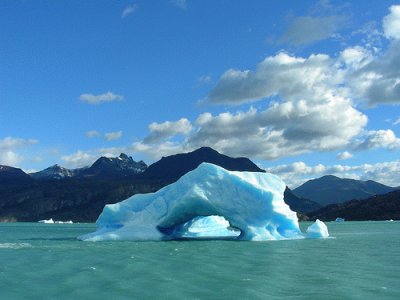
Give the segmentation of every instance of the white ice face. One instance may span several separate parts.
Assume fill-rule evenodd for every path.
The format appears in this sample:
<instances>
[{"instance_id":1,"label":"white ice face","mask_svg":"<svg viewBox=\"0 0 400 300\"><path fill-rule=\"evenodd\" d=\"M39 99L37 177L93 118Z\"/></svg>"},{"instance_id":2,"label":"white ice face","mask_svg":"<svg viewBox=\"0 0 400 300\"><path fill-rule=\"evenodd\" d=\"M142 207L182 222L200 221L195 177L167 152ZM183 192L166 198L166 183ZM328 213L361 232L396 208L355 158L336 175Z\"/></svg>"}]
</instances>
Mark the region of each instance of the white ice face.
<instances>
[{"instance_id":1,"label":"white ice face","mask_svg":"<svg viewBox=\"0 0 400 300\"><path fill-rule=\"evenodd\" d=\"M325 238L329 237L329 234L327 226L323 222L318 219L314 223L307 228L306 232L306 236L309 238Z\"/></svg>"},{"instance_id":2,"label":"white ice face","mask_svg":"<svg viewBox=\"0 0 400 300\"><path fill-rule=\"evenodd\" d=\"M79 238L90 241L111 240L169 240L185 238L221 238L228 237L243 240L256 240L261 241L268 240L297 239L305 237L300 230L296 213L290 210L283 199L285 183L276 176L268 173L242 172L229 171L209 163L203 163L196 169L184 175L176 182L152 194L141 194L135 195L124 201L106 206L97 221L97 231Z\"/></svg>"}]
</instances>

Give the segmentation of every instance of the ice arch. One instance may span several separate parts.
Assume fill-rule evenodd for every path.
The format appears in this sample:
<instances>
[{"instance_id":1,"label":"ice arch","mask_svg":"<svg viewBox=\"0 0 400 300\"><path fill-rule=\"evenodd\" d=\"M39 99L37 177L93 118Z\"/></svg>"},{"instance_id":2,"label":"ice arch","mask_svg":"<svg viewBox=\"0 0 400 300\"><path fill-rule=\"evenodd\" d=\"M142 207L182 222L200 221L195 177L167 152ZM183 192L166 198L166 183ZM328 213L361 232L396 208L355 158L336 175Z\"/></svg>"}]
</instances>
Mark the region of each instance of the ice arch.
<instances>
[{"instance_id":1,"label":"ice arch","mask_svg":"<svg viewBox=\"0 0 400 300\"><path fill-rule=\"evenodd\" d=\"M196 169L184 175L176 182L152 194L138 194L118 203L106 206L97 221L97 231L80 237L80 239L92 241L107 240L166 240L177 239L189 234L190 225L200 216L223 216L231 226L240 230L240 234L237 238L241 240L274 240L298 238L304 237L300 230L296 214L284 203L283 196L285 186L284 182L274 175L266 173L228 171L213 164L203 163ZM207 218L208 226L214 226L216 232L228 230L212 218ZM201 223L197 236L201 237Z\"/></svg>"}]
</instances>

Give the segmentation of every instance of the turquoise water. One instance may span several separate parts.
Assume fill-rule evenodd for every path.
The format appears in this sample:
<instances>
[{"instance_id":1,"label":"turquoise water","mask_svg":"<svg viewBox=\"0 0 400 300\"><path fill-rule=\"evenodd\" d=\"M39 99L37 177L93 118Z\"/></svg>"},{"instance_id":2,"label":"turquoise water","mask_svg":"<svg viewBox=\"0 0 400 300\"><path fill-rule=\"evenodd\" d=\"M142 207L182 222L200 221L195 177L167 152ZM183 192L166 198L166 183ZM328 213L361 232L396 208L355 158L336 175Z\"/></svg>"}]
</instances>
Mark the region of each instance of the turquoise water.
<instances>
[{"instance_id":1,"label":"turquoise water","mask_svg":"<svg viewBox=\"0 0 400 300\"><path fill-rule=\"evenodd\" d=\"M400 299L400 222L345 222L327 224L333 238L322 240L303 240L260 242L206 241L142 242L104 242L94 243L77 241L75 237L94 230L94 224L52 224L8 223L0 224L0 299Z\"/></svg>"}]
</instances>

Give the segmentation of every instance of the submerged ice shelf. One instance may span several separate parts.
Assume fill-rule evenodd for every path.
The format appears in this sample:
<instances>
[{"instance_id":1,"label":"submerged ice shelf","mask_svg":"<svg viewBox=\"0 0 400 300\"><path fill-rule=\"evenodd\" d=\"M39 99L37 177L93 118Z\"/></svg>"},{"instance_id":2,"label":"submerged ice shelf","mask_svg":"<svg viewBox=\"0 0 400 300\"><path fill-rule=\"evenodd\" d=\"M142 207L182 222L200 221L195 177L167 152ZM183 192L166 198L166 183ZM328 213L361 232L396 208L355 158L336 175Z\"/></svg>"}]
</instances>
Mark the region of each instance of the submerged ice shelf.
<instances>
[{"instance_id":1,"label":"submerged ice shelf","mask_svg":"<svg viewBox=\"0 0 400 300\"><path fill-rule=\"evenodd\" d=\"M282 199L286 184L276 176L268 173L228 171L218 166L204 162L196 169L184 175L176 182L150 194L137 194L121 202L106 206L96 222L98 228L95 232L79 237L79 239L89 241L114 240L169 240L185 238L229 237L241 240L253 240L257 241L272 240L311 238L321 238L329 236L325 223L318 221L310 226L306 234L302 233L299 227L297 216Z\"/></svg>"}]
</instances>

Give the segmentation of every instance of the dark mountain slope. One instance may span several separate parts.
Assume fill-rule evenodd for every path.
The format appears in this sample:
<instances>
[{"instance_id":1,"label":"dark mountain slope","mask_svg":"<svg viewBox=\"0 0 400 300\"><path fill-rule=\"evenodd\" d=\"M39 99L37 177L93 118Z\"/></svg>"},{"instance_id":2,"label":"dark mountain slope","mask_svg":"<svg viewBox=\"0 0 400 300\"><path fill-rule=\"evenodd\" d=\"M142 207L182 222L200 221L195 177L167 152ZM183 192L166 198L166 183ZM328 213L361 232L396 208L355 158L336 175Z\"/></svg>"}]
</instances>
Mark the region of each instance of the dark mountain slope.
<instances>
[{"instance_id":1,"label":"dark mountain slope","mask_svg":"<svg viewBox=\"0 0 400 300\"><path fill-rule=\"evenodd\" d=\"M338 217L343 218L348 221L375 220L400 220L400 189L386 194L373 196L367 199L361 200L354 200L343 203L329 205L314 212L309 213L308 216L313 219L317 218L326 221L330 221L334 220Z\"/></svg>"},{"instance_id":2,"label":"dark mountain slope","mask_svg":"<svg viewBox=\"0 0 400 300\"><path fill-rule=\"evenodd\" d=\"M129 180L113 180L83 179L73 178L59 181L41 181L29 184L0 189L0 220L33 221L51 218L64 221L71 220L75 222L94 222L106 204L115 203L123 200L134 194L153 192L161 188L161 184L156 182L145 182Z\"/></svg>"},{"instance_id":3,"label":"dark mountain slope","mask_svg":"<svg viewBox=\"0 0 400 300\"><path fill-rule=\"evenodd\" d=\"M20 169L8 166L0 165L0 185L13 185L24 184L29 183L33 181L31 177Z\"/></svg>"},{"instance_id":4,"label":"dark mountain slope","mask_svg":"<svg viewBox=\"0 0 400 300\"><path fill-rule=\"evenodd\" d=\"M238 158L234 158L221 154L213 149L208 147L202 147L192 152L164 157L159 161L149 166L147 170L141 175L141 178L161 179L172 183L188 172L195 169L203 162L211 163L222 167L228 170L235 171L265 172L256 165L249 159L244 157Z\"/></svg>"},{"instance_id":5,"label":"dark mountain slope","mask_svg":"<svg viewBox=\"0 0 400 300\"><path fill-rule=\"evenodd\" d=\"M293 190L293 193L298 196L309 199L323 206L330 204L342 203L354 199L365 199L374 195L387 193L396 189L393 188L371 180L365 181L350 179L343 179L332 175L328 175L320 178L308 181L299 187Z\"/></svg>"},{"instance_id":6,"label":"dark mountain slope","mask_svg":"<svg viewBox=\"0 0 400 300\"><path fill-rule=\"evenodd\" d=\"M317 203L311 200L303 198L297 197L287 186L286 189L284 193L284 200L286 204L288 204L291 209L292 210L298 212L306 213L317 210L318 209L322 207Z\"/></svg>"}]
</instances>

